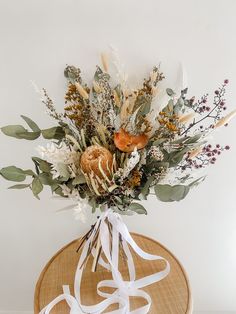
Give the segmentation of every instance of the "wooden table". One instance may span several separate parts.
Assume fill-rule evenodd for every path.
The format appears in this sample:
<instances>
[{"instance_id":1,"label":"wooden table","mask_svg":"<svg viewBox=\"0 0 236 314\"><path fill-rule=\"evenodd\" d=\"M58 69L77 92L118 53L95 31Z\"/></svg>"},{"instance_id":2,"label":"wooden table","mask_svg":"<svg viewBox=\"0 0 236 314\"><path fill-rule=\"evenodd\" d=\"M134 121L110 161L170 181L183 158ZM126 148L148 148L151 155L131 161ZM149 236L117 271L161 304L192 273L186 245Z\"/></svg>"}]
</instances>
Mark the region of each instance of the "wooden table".
<instances>
[{"instance_id":1,"label":"wooden table","mask_svg":"<svg viewBox=\"0 0 236 314\"><path fill-rule=\"evenodd\" d=\"M170 262L171 268L170 274L163 280L147 287L143 288L152 298L151 314L188 314L192 313L192 302L190 286L185 271L179 262L169 250L156 241L145 236L133 233L132 236L139 246L147 252L153 254L162 256ZM39 313L41 309L57 296L62 293L62 285L70 285L71 291L73 291L74 277L79 255L76 251L78 244L78 240L75 240L60 250L48 263L43 270L38 280L35 291L34 308L35 314ZM111 279L111 274L103 268L99 266L95 273L91 273L92 259L89 259L82 281L82 303L88 305L95 304L103 299L96 294L96 287L98 282L105 279ZM161 270L164 268L164 261L146 261L139 258L136 254L132 252L136 268L138 278L148 275ZM56 306L51 312L53 314L65 314L69 313L69 308L64 300ZM131 304L133 309L144 304L143 299L137 298L131 298ZM127 265L121 258L120 267L121 272L127 279ZM113 305L109 310L116 308Z\"/></svg>"}]
</instances>

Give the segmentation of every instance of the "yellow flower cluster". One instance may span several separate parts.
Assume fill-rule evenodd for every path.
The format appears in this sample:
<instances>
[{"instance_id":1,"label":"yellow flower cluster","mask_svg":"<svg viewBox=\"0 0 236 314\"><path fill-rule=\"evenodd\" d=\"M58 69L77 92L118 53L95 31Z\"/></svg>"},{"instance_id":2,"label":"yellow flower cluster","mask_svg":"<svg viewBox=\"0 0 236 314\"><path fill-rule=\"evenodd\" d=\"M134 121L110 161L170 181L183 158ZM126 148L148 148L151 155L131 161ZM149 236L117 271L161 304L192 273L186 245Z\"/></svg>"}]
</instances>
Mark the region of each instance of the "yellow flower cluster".
<instances>
[{"instance_id":1,"label":"yellow flower cluster","mask_svg":"<svg viewBox=\"0 0 236 314\"><path fill-rule=\"evenodd\" d=\"M178 116L174 114L169 115L167 112L161 111L159 114L160 116L158 120L161 125L162 126L166 127L169 131L176 132L180 131L179 130L177 126L178 122Z\"/></svg>"}]
</instances>

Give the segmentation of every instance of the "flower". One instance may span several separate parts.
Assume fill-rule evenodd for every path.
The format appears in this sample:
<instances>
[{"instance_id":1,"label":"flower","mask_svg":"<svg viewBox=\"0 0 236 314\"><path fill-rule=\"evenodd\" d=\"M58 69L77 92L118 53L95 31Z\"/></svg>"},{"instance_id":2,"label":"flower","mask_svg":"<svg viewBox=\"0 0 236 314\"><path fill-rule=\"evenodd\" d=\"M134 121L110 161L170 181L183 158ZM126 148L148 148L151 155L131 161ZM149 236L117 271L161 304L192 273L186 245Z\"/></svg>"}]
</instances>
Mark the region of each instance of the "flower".
<instances>
[{"instance_id":1,"label":"flower","mask_svg":"<svg viewBox=\"0 0 236 314\"><path fill-rule=\"evenodd\" d=\"M114 175L115 176L118 178L119 178L120 182L123 182L124 179L128 177L131 171L133 170L140 160L140 155L137 150L137 148L135 148L123 169L121 168L120 167Z\"/></svg>"},{"instance_id":2,"label":"flower","mask_svg":"<svg viewBox=\"0 0 236 314\"><path fill-rule=\"evenodd\" d=\"M85 174L88 174L92 172L97 176L100 178L104 178L104 176L109 177L110 179L112 170L113 157L109 150L101 146L97 145L92 145L87 148L81 156L80 165L80 166L82 170Z\"/></svg>"},{"instance_id":3,"label":"flower","mask_svg":"<svg viewBox=\"0 0 236 314\"><path fill-rule=\"evenodd\" d=\"M70 174L70 178L74 178L79 171L79 162L80 156L78 152L74 150L71 146L67 146L65 142L62 142L58 145L54 143L48 143L46 147L40 146L37 147L37 151L40 153L41 157L51 164L52 164L52 168L53 178L57 178L61 176L63 177L62 169L63 169L62 165L66 165Z\"/></svg>"},{"instance_id":4,"label":"flower","mask_svg":"<svg viewBox=\"0 0 236 314\"><path fill-rule=\"evenodd\" d=\"M132 135L126 131L122 128L118 132L114 134L114 142L116 147L120 150L124 152L130 152L134 151L135 148L140 149L144 148L147 145L148 141L148 137L146 134Z\"/></svg>"},{"instance_id":5,"label":"flower","mask_svg":"<svg viewBox=\"0 0 236 314\"><path fill-rule=\"evenodd\" d=\"M81 197L78 190L77 189L73 189L71 190L66 184L62 184L64 185L61 185L62 191L63 194L71 200L76 203L73 208L75 220L79 220L84 223L86 222L86 211L90 209L91 206L89 204L86 198L81 198Z\"/></svg>"},{"instance_id":6,"label":"flower","mask_svg":"<svg viewBox=\"0 0 236 314\"><path fill-rule=\"evenodd\" d=\"M162 152L159 147L155 146L151 146L151 147L148 152L149 155L157 161L162 161L164 158L164 156Z\"/></svg>"},{"instance_id":7,"label":"flower","mask_svg":"<svg viewBox=\"0 0 236 314\"><path fill-rule=\"evenodd\" d=\"M84 223L86 222L86 211L88 208L88 204L86 200L85 199L81 199L78 203L73 210L74 212L74 216L76 220L79 220Z\"/></svg>"}]
</instances>

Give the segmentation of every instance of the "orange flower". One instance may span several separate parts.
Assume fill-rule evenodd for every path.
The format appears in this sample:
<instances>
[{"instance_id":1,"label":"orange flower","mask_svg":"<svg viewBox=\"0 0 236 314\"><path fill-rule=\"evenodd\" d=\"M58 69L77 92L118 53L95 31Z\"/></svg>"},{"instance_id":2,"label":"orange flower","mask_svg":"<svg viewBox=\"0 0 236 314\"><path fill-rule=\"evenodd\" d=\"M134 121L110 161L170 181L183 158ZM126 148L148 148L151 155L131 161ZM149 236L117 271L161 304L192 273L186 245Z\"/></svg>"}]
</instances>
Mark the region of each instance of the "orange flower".
<instances>
[{"instance_id":1,"label":"orange flower","mask_svg":"<svg viewBox=\"0 0 236 314\"><path fill-rule=\"evenodd\" d=\"M135 148L140 149L144 148L147 145L148 141L148 137L146 134L132 135L126 131L122 128L121 128L119 132L115 133L114 138L114 142L116 147L120 150L127 153L132 152Z\"/></svg>"},{"instance_id":2,"label":"orange flower","mask_svg":"<svg viewBox=\"0 0 236 314\"><path fill-rule=\"evenodd\" d=\"M82 155L80 161L80 166L83 172L88 175L92 172L98 177L102 179L104 179L104 173L110 180L111 176L111 172L112 168L113 157L109 150L101 146L97 145L92 145L87 148Z\"/></svg>"}]
</instances>

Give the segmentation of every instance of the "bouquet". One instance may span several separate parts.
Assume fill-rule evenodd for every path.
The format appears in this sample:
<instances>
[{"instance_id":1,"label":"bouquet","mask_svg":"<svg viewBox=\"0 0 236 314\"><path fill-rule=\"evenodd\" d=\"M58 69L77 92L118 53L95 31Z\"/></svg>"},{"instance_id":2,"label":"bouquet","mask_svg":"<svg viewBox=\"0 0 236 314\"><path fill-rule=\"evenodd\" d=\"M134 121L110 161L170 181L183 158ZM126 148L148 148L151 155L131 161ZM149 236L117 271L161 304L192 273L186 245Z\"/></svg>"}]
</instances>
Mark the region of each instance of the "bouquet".
<instances>
[{"instance_id":1,"label":"bouquet","mask_svg":"<svg viewBox=\"0 0 236 314\"><path fill-rule=\"evenodd\" d=\"M149 194L155 194L160 201L167 202L179 201L185 198L191 188L202 182L206 176L198 175L198 171L214 163L222 152L229 149L229 145L209 144L210 135L221 126L226 126L232 117L236 115L236 110L225 115L225 90L228 83L227 78L214 93L213 101L209 103L207 93L198 100L188 96L186 87L179 94L169 88L161 92L160 83L165 78L159 66L155 66L139 87L133 89L128 86L127 79L117 61L112 60L117 72L114 76L109 74L109 61L106 54L101 54L102 67L97 66L92 83L88 85L83 80L80 69L74 66L66 66L64 73L67 83L64 112L58 113L52 100L44 88L41 92L41 99L49 114L57 124L47 129L41 129L36 123L26 116L21 116L29 128L19 125L10 125L0 128L5 135L19 139L34 140L41 136L49 141L46 146L37 148L40 155L32 158L35 170L21 169L15 166L4 167L0 171L1 176L7 180L19 182L9 188L16 189L30 188L37 199L44 186L49 186L53 193L72 200L73 204L67 207L74 209L78 218L85 220L86 210L99 210L103 213L97 222L82 240L79 249L85 248L84 260L79 264L81 269L90 254L94 256L95 268L101 257L101 246L108 260L112 264L107 252L104 236L108 228L116 230L134 248L132 240L116 226L121 224L119 214L131 215L135 213L140 214L148 214L140 200L146 200ZM169 269L168 264L163 277L167 275ZM114 216L118 219L115 223Z\"/></svg>"}]
</instances>

